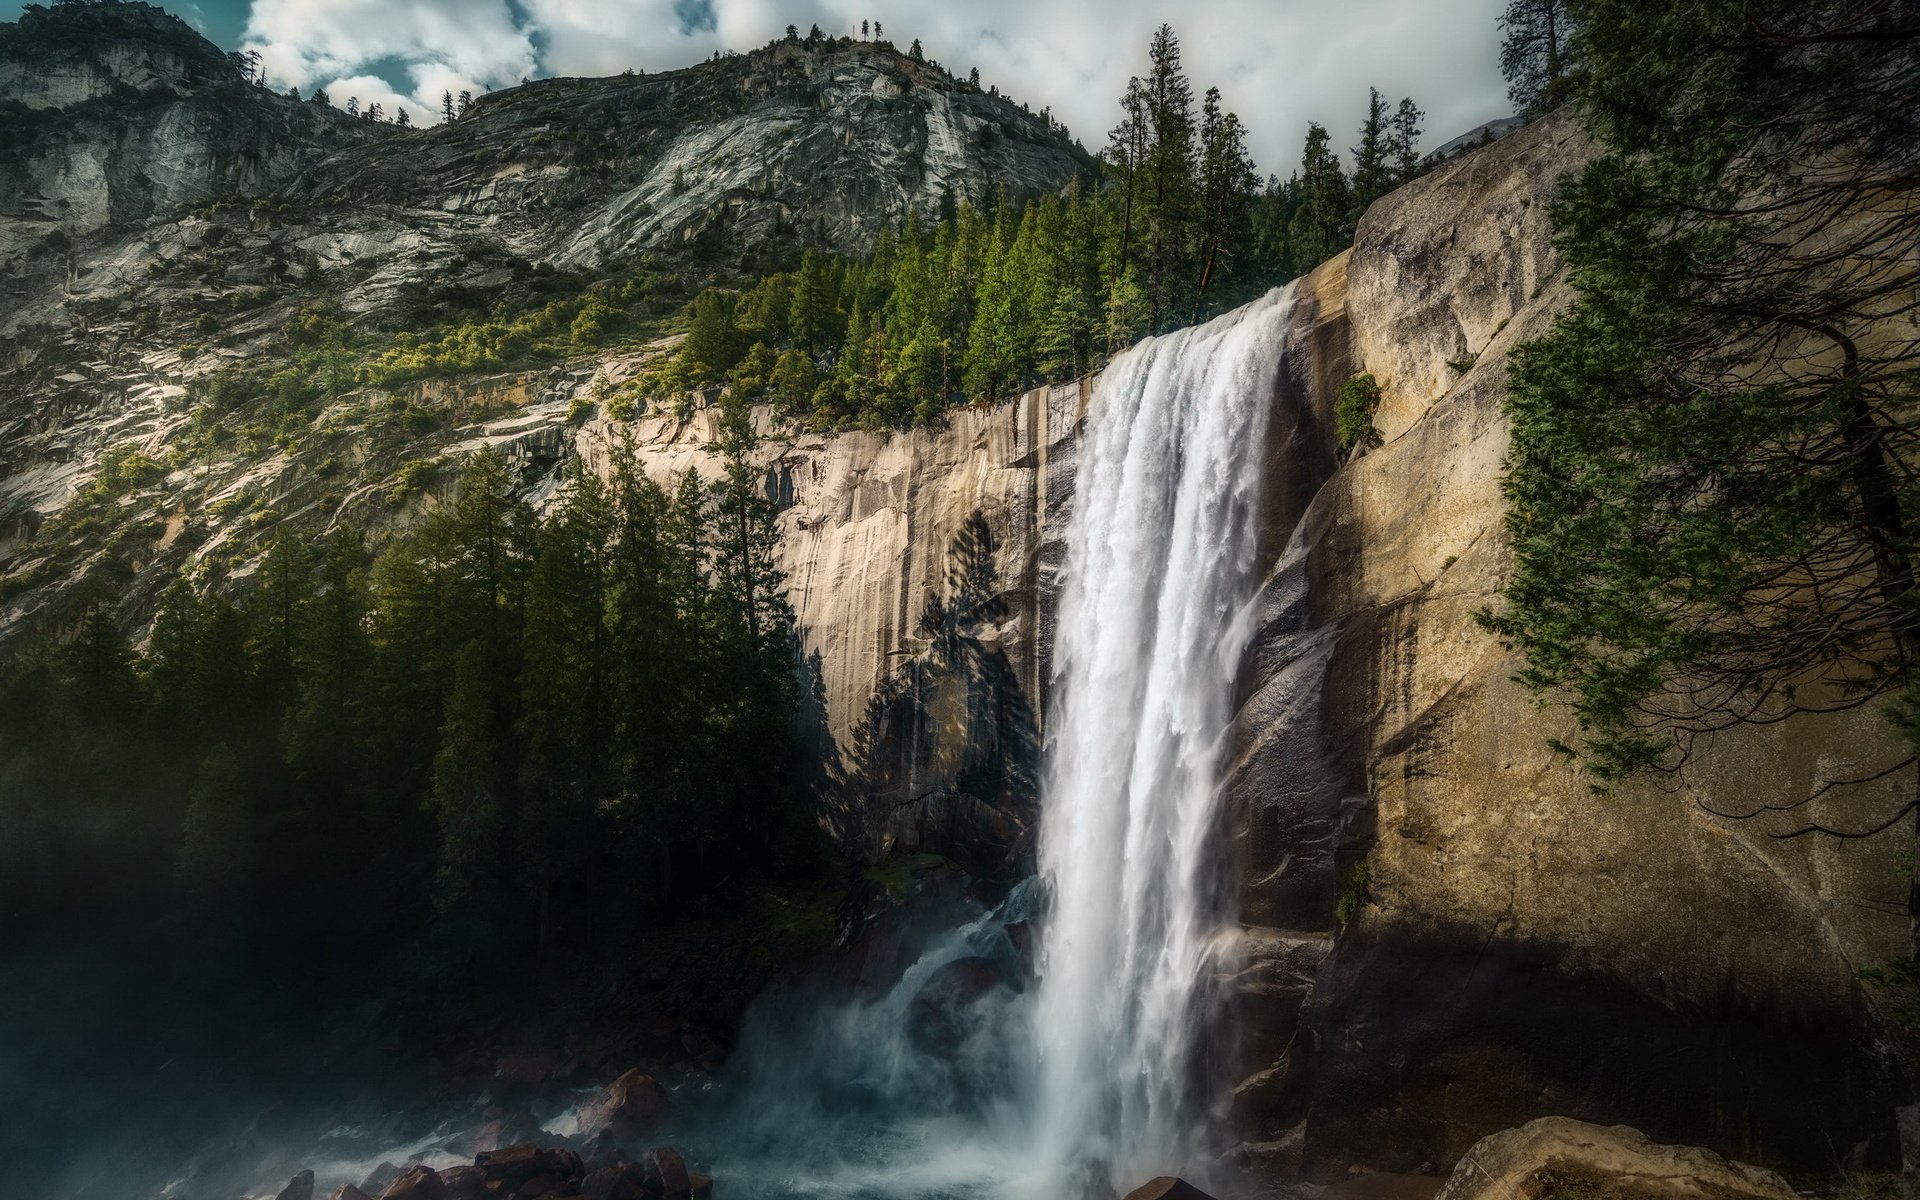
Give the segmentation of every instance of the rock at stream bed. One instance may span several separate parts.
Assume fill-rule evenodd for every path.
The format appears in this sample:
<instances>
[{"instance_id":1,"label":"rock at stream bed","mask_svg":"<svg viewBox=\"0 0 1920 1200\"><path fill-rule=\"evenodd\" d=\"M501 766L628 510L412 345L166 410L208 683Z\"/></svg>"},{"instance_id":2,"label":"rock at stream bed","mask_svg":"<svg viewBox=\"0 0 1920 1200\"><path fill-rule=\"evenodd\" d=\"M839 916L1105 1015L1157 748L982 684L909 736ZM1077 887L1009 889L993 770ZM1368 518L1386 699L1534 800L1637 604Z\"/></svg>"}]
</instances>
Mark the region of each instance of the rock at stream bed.
<instances>
[{"instance_id":1,"label":"rock at stream bed","mask_svg":"<svg viewBox=\"0 0 1920 1200\"><path fill-rule=\"evenodd\" d=\"M1797 1200L1796 1193L1773 1171L1729 1160L1711 1151L1695 1147L1656 1144L1644 1134L1627 1126L1604 1127L1561 1117L1547 1117L1479 1140L1460 1161L1435 1200L1543 1200L1551 1196L1605 1197L1609 1200Z\"/></svg>"},{"instance_id":2,"label":"rock at stream bed","mask_svg":"<svg viewBox=\"0 0 1920 1200\"><path fill-rule=\"evenodd\" d=\"M669 1110L671 1103L667 1092L653 1077L637 1069L626 1072L607 1087L593 1102L582 1108L579 1118L579 1135L588 1142L605 1131L621 1141L643 1136L652 1131Z\"/></svg>"},{"instance_id":3,"label":"rock at stream bed","mask_svg":"<svg viewBox=\"0 0 1920 1200\"><path fill-rule=\"evenodd\" d=\"M638 1164L620 1163L598 1169L587 1176L580 1188L581 1200L651 1200L651 1193L647 1190L647 1174Z\"/></svg>"},{"instance_id":4,"label":"rock at stream bed","mask_svg":"<svg viewBox=\"0 0 1920 1200\"><path fill-rule=\"evenodd\" d=\"M649 1191L668 1200L689 1200L693 1193L692 1177L681 1154L673 1146L652 1149L642 1164Z\"/></svg>"},{"instance_id":5,"label":"rock at stream bed","mask_svg":"<svg viewBox=\"0 0 1920 1200\"><path fill-rule=\"evenodd\" d=\"M1162 1176L1156 1178L1127 1194L1124 1200L1215 1200L1210 1195L1179 1178Z\"/></svg>"},{"instance_id":6,"label":"rock at stream bed","mask_svg":"<svg viewBox=\"0 0 1920 1200\"><path fill-rule=\"evenodd\" d=\"M315 1176L313 1171L309 1169L301 1171L292 1178L285 1188L278 1193L276 1200L313 1200L315 1185Z\"/></svg>"}]
</instances>

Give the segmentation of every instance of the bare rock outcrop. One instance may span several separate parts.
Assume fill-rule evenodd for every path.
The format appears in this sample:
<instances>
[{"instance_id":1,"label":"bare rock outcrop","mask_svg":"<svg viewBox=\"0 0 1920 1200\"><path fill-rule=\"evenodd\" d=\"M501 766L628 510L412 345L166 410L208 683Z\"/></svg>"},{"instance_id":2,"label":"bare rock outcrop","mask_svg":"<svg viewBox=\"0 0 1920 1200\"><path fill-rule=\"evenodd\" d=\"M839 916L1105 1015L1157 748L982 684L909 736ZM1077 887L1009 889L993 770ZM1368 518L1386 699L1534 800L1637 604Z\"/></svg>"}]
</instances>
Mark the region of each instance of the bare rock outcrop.
<instances>
[{"instance_id":1,"label":"bare rock outcrop","mask_svg":"<svg viewBox=\"0 0 1920 1200\"><path fill-rule=\"evenodd\" d=\"M1640 1132L1627 1126L1603 1127L1561 1117L1547 1117L1482 1139L1462 1158L1438 1194L1438 1200L1539 1200L1558 1195L1605 1196L1621 1200L1797 1200L1798 1195L1776 1172L1738 1162L1701 1148L1657 1144Z\"/></svg>"}]
</instances>

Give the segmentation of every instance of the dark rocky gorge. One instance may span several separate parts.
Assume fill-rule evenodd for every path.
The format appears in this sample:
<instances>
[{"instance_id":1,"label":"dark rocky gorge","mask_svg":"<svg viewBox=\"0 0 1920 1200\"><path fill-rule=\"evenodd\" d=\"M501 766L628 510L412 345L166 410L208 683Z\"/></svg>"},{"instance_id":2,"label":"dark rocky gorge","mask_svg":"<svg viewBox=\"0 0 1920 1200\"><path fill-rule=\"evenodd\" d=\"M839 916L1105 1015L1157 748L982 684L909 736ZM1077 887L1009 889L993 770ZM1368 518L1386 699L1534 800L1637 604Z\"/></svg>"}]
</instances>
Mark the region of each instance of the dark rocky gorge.
<instances>
[{"instance_id":1,"label":"dark rocky gorge","mask_svg":"<svg viewBox=\"0 0 1920 1200\"><path fill-rule=\"evenodd\" d=\"M1204 1162L1164 1164L1230 1196L1509 1196L1631 1172L1650 1197L1791 1195L1775 1174L1897 1162L1896 1112L1912 1098L1887 1005L1861 968L1900 957L1907 936L1896 851L1884 842L1778 841L1779 822L1717 820L1721 800L1754 810L1901 757L1873 707L1727 733L1689 773L1697 804L1634 782L1601 803L1547 741L1567 720L1514 683L1517 657L1475 621L1510 567L1500 491L1507 351L1545 329L1571 296L1546 213L1556 182L1593 150L1565 113L1453 160L1373 204L1349 249L1292 286L1265 342L1273 370L1256 373L1262 434L1246 455L1248 638L1229 676L1226 764L1211 830L1224 911L1200 1042ZM374 1102L339 1106L333 1141L247 1150L248 1188L291 1177L280 1200L397 1200L982 1194L941 1174L940 1156L1005 1153L992 1134L1032 1116L1004 1099L1022 1070L1037 928L1059 913L1032 883L1049 735L1057 733L1062 590L1095 405L1121 394L1110 372L902 432L786 430L760 447L817 704L818 779L840 844L852 858L942 861L838 920L829 953L799 963L745 948L685 947L610 1034L595 1016L524 1031L480 1024L424 1109L394 1120L394 1083ZM370 315L424 287L499 288L513 258L586 271L641 252L692 263L718 245L864 247L889 218L1000 182L1029 195L1058 191L1089 165L1064 137L1011 105L885 48L775 49L662 75L539 82L495 94L430 142L252 89L178 23L125 4L100 28L64 28L45 16L0 31L0 105L14 122L0 146L0 572L33 578L0 606L0 643L58 622L161 490L135 495L73 559L48 568L33 538L113 444L167 445L198 317L247 291L217 356L236 359L318 297ZM403 528L431 504L382 490L400 463L496 447L543 500L573 465L601 471L628 435L648 473L719 469L714 401L619 420L598 402L662 353L653 347L403 387L462 418L388 446L369 433L324 484L298 447L212 461L166 485L168 513L206 513L197 543L161 539L121 584L131 619L186 562L219 551L246 561L260 510L216 504L243 487L283 517L338 503L328 522ZM1339 384L1364 370L1381 382L1377 444L1341 455L1334 411ZM1835 813L1869 813L1903 784L1892 778L1832 799ZM842 1156L865 1152L927 1173L852 1177ZM1143 1200L1199 1194L1170 1178Z\"/></svg>"}]
</instances>

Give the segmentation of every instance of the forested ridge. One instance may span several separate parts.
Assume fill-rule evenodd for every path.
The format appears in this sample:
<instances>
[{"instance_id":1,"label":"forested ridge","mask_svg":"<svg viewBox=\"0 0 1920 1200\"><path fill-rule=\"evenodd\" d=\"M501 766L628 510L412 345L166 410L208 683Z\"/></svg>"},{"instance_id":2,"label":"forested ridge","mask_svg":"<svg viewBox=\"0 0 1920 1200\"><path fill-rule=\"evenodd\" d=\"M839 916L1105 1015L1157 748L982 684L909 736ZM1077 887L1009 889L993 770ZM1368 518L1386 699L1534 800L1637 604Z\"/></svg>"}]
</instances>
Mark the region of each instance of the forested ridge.
<instances>
[{"instance_id":1,"label":"forested ridge","mask_svg":"<svg viewBox=\"0 0 1920 1200\"><path fill-rule=\"evenodd\" d=\"M666 916L742 879L808 876L826 861L807 799L795 720L799 684L791 614L772 555L772 510L747 459L754 438L744 409L727 408L721 480L706 484L690 473L663 488L621 454L608 482L583 473L544 520L535 516L502 458L483 450L470 463L457 499L375 555L351 529L316 543L280 538L237 600L178 581L164 596L145 649L135 652L102 603L90 607L70 639L13 663L0 687L0 776L6 783L5 906L35 938L57 943L99 921L170 912L198 937L241 947L253 938L291 939L332 961L432 928L449 951L495 958L543 951L558 927L576 944L591 944L595 908Z\"/></svg>"},{"instance_id":2,"label":"forested ridge","mask_svg":"<svg viewBox=\"0 0 1920 1200\"><path fill-rule=\"evenodd\" d=\"M869 257L846 261L808 251L795 271L771 274L747 289L708 289L689 305L687 343L671 362L635 383L616 411L627 415L637 402L674 403L690 389L722 386L819 427L897 427L934 420L954 404L998 401L1032 386L1085 375L1142 337L1208 319L1302 273L1344 248L1367 205L1427 167L1419 149L1423 114L1410 98L1393 109L1373 90L1349 172L1324 127L1310 124L1298 170L1262 184L1246 149L1246 128L1211 87L1196 105L1172 27L1162 26L1150 41L1148 74L1131 80L1094 184L1016 206L1001 201L985 212L949 201L930 219L912 212L901 227L883 231Z\"/></svg>"}]
</instances>

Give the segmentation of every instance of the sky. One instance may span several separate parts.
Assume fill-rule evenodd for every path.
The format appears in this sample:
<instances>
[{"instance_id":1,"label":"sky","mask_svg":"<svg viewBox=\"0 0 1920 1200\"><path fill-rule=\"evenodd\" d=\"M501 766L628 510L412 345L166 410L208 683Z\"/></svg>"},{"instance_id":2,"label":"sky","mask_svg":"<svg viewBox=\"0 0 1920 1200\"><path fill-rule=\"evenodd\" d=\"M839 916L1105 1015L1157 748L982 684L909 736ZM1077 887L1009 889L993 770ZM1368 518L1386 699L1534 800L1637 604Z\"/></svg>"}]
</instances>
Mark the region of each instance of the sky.
<instances>
[{"instance_id":1,"label":"sky","mask_svg":"<svg viewBox=\"0 0 1920 1200\"><path fill-rule=\"evenodd\" d=\"M1425 109L1428 148L1510 111L1498 70L1495 22L1502 0L960 0L159 0L225 49L257 49L276 88L324 86L335 104L381 102L390 117L402 105L417 124L437 120L443 91L484 90L553 75L599 75L685 66L725 49L750 50L778 36L787 24L855 34L862 19L878 20L897 46L921 39L926 54L960 76L977 66L983 82L1038 110L1049 107L1091 151L1103 147L1128 76L1144 72L1148 38L1162 20L1174 25L1196 96L1215 85L1249 128L1249 144L1262 172L1286 175L1298 160L1308 120L1328 126L1338 146L1353 146L1372 85L1394 104L1405 94ZM0 0L0 21L15 18L22 5Z\"/></svg>"}]
</instances>

